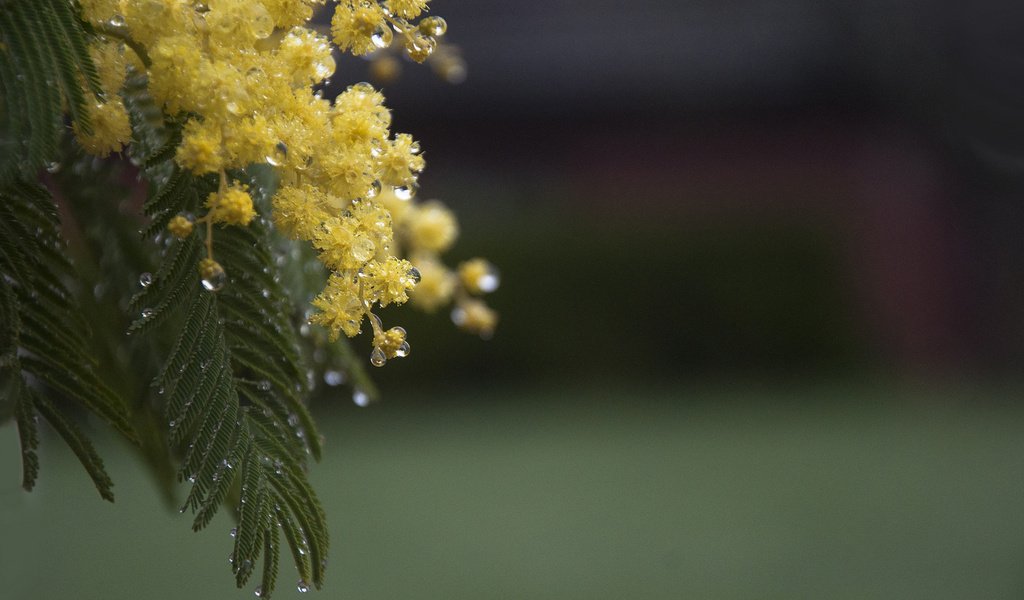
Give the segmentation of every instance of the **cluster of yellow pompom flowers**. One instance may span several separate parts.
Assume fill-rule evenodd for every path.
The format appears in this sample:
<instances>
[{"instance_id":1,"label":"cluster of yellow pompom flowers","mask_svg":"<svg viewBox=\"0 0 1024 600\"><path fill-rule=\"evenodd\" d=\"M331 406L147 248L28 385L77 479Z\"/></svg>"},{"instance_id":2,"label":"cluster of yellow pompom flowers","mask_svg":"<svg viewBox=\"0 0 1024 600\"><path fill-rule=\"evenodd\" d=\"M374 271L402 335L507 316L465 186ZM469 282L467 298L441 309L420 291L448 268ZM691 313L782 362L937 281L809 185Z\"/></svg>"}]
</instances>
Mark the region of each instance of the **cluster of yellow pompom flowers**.
<instances>
[{"instance_id":1,"label":"cluster of yellow pompom flowers","mask_svg":"<svg viewBox=\"0 0 1024 600\"><path fill-rule=\"evenodd\" d=\"M272 221L286 236L311 243L330 274L324 291L314 299L310 322L327 327L332 338L357 335L367 319L373 331L372 364L379 366L410 351L404 328L385 329L372 308L409 301L429 312L453 303L452 319L461 327L487 338L498 318L478 297L498 287L498 274L488 262L476 258L452 272L439 257L455 240L459 229L451 212L437 201L416 203L417 177L426 164L419 145L410 135L390 133L391 116L380 93L367 83L354 84L332 101L312 90L335 72L334 47L360 55L387 47L398 37L409 57L420 62L430 56L447 27L442 18L424 15L429 0L340 0L332 2L331 39L306 26L323 0L81 0L82 12L101 34L91 48L106 95L91 106L92 133L76 132L84 149L101 157L120 150L131 138L130 121L118 94L129 66L147 74L149 92L167 114L186 119L175 159L179 166L196 174L219 173L220 189L205 200L206 213L197 219L179 215L168 224L171 234L182 238L195 234L195 225L205 225L207 255L198 266L207 289L218 290L227 277L212 253L213 224L245 226L257 215L247 188L226 173L260 162L276 168L280 186L272 199Z\"/></svg>"}]
</instances>

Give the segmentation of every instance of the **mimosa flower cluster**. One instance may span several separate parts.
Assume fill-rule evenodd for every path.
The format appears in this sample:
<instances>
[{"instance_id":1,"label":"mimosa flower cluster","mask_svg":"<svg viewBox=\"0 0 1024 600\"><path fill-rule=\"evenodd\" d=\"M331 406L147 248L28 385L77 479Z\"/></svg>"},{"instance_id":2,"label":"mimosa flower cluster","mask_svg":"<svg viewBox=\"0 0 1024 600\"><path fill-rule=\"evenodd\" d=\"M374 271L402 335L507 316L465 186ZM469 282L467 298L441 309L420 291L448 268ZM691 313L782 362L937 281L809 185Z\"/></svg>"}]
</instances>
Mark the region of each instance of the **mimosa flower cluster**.
<instances>
[{"instance_id":1,"label":"mimosa flower cluster","mask_svg":"<svg viewBox=\"0 0 1024 600\"><path fill-rule=\"evenodd\" d=\"M105 94L91 105L92 133L75 130L84 149L101 157L120 150L131 140L131 126L119 93L129 67L147 73L149 92L168 114L184 120L182 139L174 157L179 166L197 175L219 174L220 189L205 200L206 213L195 219L181 215L170 222L169 231L179 238L205 233L207 255L197 266L208 289L217 290L227 277L213 254L214 224L246 227L257 214L245 184L232 180L228 173L259 162L275 167L280 185L272 200L272 221L284 235L310 243L330 273L325 289L314 300L310 322L327 328L332 338L357 335L368 320L373 333L372 364L407 355L410 347L402 327L385 328L374 309L408 301L430 312L453 303L452 319L462 328L487 338L495 327L497 316L478 297L497 288L498 274L488 262L476 258L451 271L439 258L457 238L458 229L453 214L439 202L416 202L417 179L426 164L419 144L409 134L390 132L391 116L379 92L366 82L352 85L331 102L312 90L335 73L335 48L361 55L385 48L400 38L405 54L420 63L432 54L447 28L443 18L426 15L429 0L340 0L334 4L329 39L307 25L324 0L81 0L83 13L101 34L91 47Z\"/></svg>"}]
</instances>

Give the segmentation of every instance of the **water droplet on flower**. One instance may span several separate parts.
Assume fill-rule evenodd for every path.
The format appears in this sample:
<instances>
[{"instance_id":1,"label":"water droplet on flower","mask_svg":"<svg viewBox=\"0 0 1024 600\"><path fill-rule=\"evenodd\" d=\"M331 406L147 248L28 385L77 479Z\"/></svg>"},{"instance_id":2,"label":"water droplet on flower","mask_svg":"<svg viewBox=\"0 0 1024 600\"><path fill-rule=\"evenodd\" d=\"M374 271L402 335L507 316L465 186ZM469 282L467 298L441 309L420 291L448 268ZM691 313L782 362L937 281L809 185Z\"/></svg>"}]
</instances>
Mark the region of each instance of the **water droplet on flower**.
<instances>
[{"instance_id":1,"label":"water droplet on flower","mask_svg":"<svg viewBox=\"0 0 1024 600\"><path fill-rule=\"evenodd\" d=\"M483 292L487 293L495 291L499 287L500 281L500 277L496 269L491 268L483 275L477 279L477 287Z\"/></svg>"},{"instance_id":2,"label":"water droplet on flower","mask_svg":"<svg viewBox=\"0 0 1024 600\"><path fill-rule=\"evenodd\" d=\"M421 280L421 272L415 267L411 267L407 272L407 277L413 281L413 282L418 284Z\"/></svg>"},{"instance_id":3,"label":"water droplet on flower","mask_svg":"<svg viewBox=\"0 0 1024 600\"><path fill-rule=\"evenodd\" d=\"M375 347L371 353L370 357L370 361L373 366L377 367L381 367L385 365L387 359L383 350L379 347Z\"/></svg>"},{"instance_id":4,"label":"water droplet on flower","mask_svg":"<svg viewBox=\"0 0 1024 600\"><path fill-rule=\"evenodd\" d=\"M372 32L371 39L372 43L379 49L387 48L392 43L393 37L393 32L387 23L382 23Z\"/></svg>"},{"instance_id":5,"label":"water droplet on flower","mask_svg":"<svg viewBox=\"0 0 1024 600\"><path fill-rule=\"evenodd\" d=\"M369 403L369 396L364 391L357 388L353 393L353 401L357 406L362 407L366 407Z\"/></svg>"},{"instance_id":6,"label":"water droplet on flower","mask_svg":"<svg viewBox=\"0 0 1024 600\"><path fill-rule=\"evenodd\" d=\"M376 247L371 239L363 237L355 240L352 245L351 251L352 255L357 261L364 262L373 257L376 252Z\"/></svg>"},{"instance_id":7,"label":"water droplet on flower","mask_svg":"<svg viewBox=\"0 0 1024 600\"><path fill-rule=\"evenodd\" d=\"M298 592L303 593L305 593L309 591L309 587L307 583L303 580L299 580L297 584L297 588Z\"/></svg>"},{"instance_id":8,"label":"water droplet on flower","mask_svg":"<svg viewBox=\"0 0 1024 600\"><path fill-rule=\"evenodd\" d=\"M379 180L375 180L371 185L364 195L367 198L373 198L377 196L381 192L382 186L381 182Z\"/></svg>"},{"instance_id":9,"label":"water droplet on flower","mask_svg":"<svg viewBox=\"0 0 1024 600\"><path fill-rule=\"evenodd\" d=\"M345 381L345 376L342 372L334 370L329 370L325 372L323 377L326 384L333 387L340 385Z\"/></svg>"},{"instance_id":10,"label":"water droplet on flower","mask_svg":"<svg viewBox=\"0 0 1024 600\"><path fill-rule=\"evenodd\" d=\"M274 27L274 22L271 16L262 5L256 3L251 4L255 8L255 13L250 20L250 27L253 34L257 39L263 39L268 37L273 33Z\"/></svg>"},{"instance_id":11,"label":"water droplet on flower","mask_svg":"<svg viewBox=\"0 0 1024 600\"><path fill-rule=\"evenodd\" d=\"M336 62L330 55L326 55L323 59L316 62L314 68L316 79L325 81L336 71Z\"/></svg>"},{"instance_id":12,"label":"water droplet on flower","mask_svg":"<svg viewBox=\"0 0 1024 600\"><path fill-rule=\"evenodd\" d=\"M265 157L267 163L273 166L281 166L287 158L288 149L286 144L283 142L278 142L275 146L274 151Z\"/></svg>"},{"instance_id":13,"label":"water droplet on flower","mask_svg":"<svg viewBox=\"0 0 1024 600\"><path fill-rule=\"evenodd\" d=\"M419 186L415 183L410 183L410 184L394 187L393 191L396 197L400 200L410 200L415 194Z\"/></svg>"},{"instance_id":14,"label":"water droplet on flower","mask_svg":"<svg viewBox=\"0 0 1024 600\"><path fill-rule=\"evenodd\" d=\"M193 6L194 10L199 13L203 14L209 12L210 10L209 6L204 2L195 2Z\"/></svg>"},{"instance_id":15,"label":"water droplet on flower","mask_svg":"<svg viewBox=\"0 0 1024 600\"><path fill-rule=\"evenodd\" d=\"M145 288L152 284L153 280L153 276L150 272L145 272L140 275L139 280L140 285Z\"/></svg>"},{"instance_id":16,"label":"water droplet on flower","mask_svg":"<svg viewBox=\"0 0 1024 600\"><path fill-rule=\"evenodd\" d=\"M447 30L447 23L442 17L432 16L422 19L418 25L419 30L426 35L435 36L443 36Z\"/></svg>"},{"instance_id":17,"label":"water droplet on flower","mask_svg":"<svg viewBox=\"0 0 1024 600\"><path fill-rule=\"evenodd\" d=\"M425 61L434 51L437 45L436 39L418 32L407 38L405 45L405 50L409 57L416 62L421 63Z\"/></svg>"},{"instance_id":18,"label":"water droplet on flower","mask_svg":"<svg viewBox=\"0 0 1024 600\"><path fill-rule=\"evenodd\" d=\"M348 90L354 92L365 94L371 94L375 92L374 88L371 83L365 82L359 82L350 86L349 86Z\"/></svg>"},{"instance_id":19,"label":"water droplet on flower","mask_svg":"<svg viewBox=\"0 0 1024 600\"><path fill-rule=\"evenodd\" d=\"M409 342L403 342L398 348L395 352L395 356L402 358L407 357L411 349Z\"/></svg>"},{"instance_id":20,"label":"water droplet on flower","mask_svg":"<svg viewBox=\"0 0 1024 600\"><path fill-rule=\"evenodd\" d=\"M223 268L218 265L216 267L211 269L202 279L202 284L206 290L214 292L218 291L223 288L223 287L227 281L227 276Z\"/></svg>"},{"instance_id":21,"label":"water droplet on flower","mask_svg":"<svg viewBox=\"0 0 1024 600\"><path fill-rule=\"evenodd\" d=\"M123 15L119 14L115 14L109 19L109 24L114 27L123 27L125 24L125 19Z\"/></svg>"}]
</instances>

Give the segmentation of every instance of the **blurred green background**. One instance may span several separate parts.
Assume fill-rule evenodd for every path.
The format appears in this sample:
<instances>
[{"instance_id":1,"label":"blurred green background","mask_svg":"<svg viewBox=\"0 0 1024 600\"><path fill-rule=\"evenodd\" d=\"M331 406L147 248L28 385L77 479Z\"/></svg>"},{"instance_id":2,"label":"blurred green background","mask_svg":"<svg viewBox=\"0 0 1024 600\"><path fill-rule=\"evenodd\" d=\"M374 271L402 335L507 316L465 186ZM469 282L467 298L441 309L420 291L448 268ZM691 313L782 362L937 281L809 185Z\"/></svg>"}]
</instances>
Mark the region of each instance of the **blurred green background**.
<instances>
[{"instance_id":1,"label":"blurred green background","mask_svg":"<svg viewBox=\"0 0 1024 600\"><path fill-rule=\"evenodd\" d=\"M313 478L328 513L333 545L325 598L895 598L906 599L1019 598L1024 587L1020 566L1024 556L1023 410L1019 406L1020 389L898 390L862 387L753 388L683 387L572 388L537 391L509 390L391 398L370 410L344 407L327 416L328 449ZM99 501L82 471L56 439L43 446L44 475L37 490L27 495L16 486L16 434L7 426L0 430L0 472L9 474L0 492L0 573L7 598L114 600L142 598L219 599L249 597L252 592L235 590L228 569L230 520L221 514L205 533L191 534L186 519L158 499L148 473L124 445L103 444L119 500L113 505ZM284 564L278 596L296 598L294 567Z\"/></svg>"},{"instance_id":2,"label":"blurred green background","mask_svg":"<svg viewBox=\"0 0 1024 600\"><path fill-rule=\"evenodd\" d=\"M502 313L495 338L485 342L456 332L446 316L385 311L385 322L408 328L413 353L373 373L385 400L358 410L345 387L322 386L313 403L329 448L312 476L328 511L333 539L326 598L950 598L1024 598L1024 410L1020 366L1024 361L1024 144L1020 20L1006 18L1000 2L977 3L773 0L619 2L434 0L469 65L467 82L450 87L412 64L384 88L397 128L422 140L428 162L419 198L440 198L457 210L464 233L449 259L486 256L502 269L503 286L489 301ZM96 426L116 486L117 504L102 504L63 445L44 438L40 486L29 495L19 489L15 432L0 427L0 596L20 599L239 598L228 569L230 519L223 515L198 536L157 494L150 475L131 451ZM331 93L369 76L368 62L342 60ZM283 564L279 597L295 596L293 567Z\"/></svg>"}]
</instances>

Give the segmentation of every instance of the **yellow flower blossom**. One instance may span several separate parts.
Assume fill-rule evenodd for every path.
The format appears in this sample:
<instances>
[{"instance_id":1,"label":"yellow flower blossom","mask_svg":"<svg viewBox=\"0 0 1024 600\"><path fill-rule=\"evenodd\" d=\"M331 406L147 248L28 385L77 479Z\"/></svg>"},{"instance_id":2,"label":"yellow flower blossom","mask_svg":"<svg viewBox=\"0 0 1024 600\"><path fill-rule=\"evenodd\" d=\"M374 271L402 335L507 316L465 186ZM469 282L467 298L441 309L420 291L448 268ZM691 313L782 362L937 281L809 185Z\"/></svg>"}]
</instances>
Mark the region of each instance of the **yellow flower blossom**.
<instances>
[{"instance_id":1,"label":"yellow flower blossom","mask_svg":"<svg viewBox=\"0 0 1024 600\"><path fill-rule=\"evenodd\" d=\"M500 280L497 270L492 264L481 258L476 258L465 262L460 265L458 271L459 278L464 289L472 294L480 294L493 292L498 288Z\"/></svg>"},{"instance_id":2,"label":"yellow flower blossom","mask_svg":"<svg viewBox=\"0 0 1024 600\"><path fill-rule=\"evenodd\" d=\"M374 34L380 30L389 27L385 19L385 13L382 7L375 2L368 2L357 0L340 0L336 7L331 24L331 30L335 43L343 50L349 50L356 55L369 54L380 47L374 43Z\"/></svg>"},{"instance_id":3,"label":"yellow flower blossom","mask_svg":"<svg viewBox=\"0 0 1024 600\"><path fill-rule=\"evenodd\" d=\"M330 214L322 208L322 203L326 201L326 195L319 189L309 185L298 187L288 186L280 188L272 199L272 214L275 225L286 235L294 239L313 240L317 234L321 224L331 218Z\"/></svg>"},{"instance_id":4,"label":"yellow flower blossom","mask_svg":"<svg viewBox=\"0 0 1024 600\"><path fill-rule=\"evenodd\" d=\"M402 304L408 300L408 294L415 286L420 277L419 273L409 261L391 256L383 261L374 261L367 264L362 273L362 280L365 284L365 292L367 299L377 302L383 307L393 303Z\"/></svg>"},{"instance_id":5,"label":"yellow flower blossom","mask_svg":"<svg viewBox=\"0 0 1024 600\"><path fill-rule=\"evenodd\" d=\"M212 193L206 199L206 206L209 210L209 218L215 223L221 223L231 225L248 225L256 215L251 198L244 185L234 184L221 191Z\"/></svg>"},{"instance_id":6,"label":"yellow flower blossom","mask_svg":"<svg viewBox=\"0 0 1024 600\"><path fill-rule=\"evenodd\" d=\"M288 28L303 24L311 18L314 4L323 4L323 0L262 0L264 6L268 10L277 26L281 28Z\"/></svg>"},{"instance_id":7,"label":"yellow flower blossom","mask_svg":"<svg viewBox=\"0 0 1024 600\"><path fill-rule=\"evenodd\" d=\"M413 184L417 176L425 168L425 160L420 154L420 147L409 134L398 134L382 154L379 162L382 175L381 180L388 185L397 186L405 186Z\"/></svg>"},{"instance_id":8,"label":"yellow flower blossom","mask_svg":"<svg viewBox=\"0 0 1024 600\"><path fill-rule=\"evenodd\" d=\"M153 45L160 38L182 34L196 34L197 24L193 16L195 12L191 0L122 0L120 4L122 19L130 32L133 40L148 47Z\"/></svg>"},{"instance_id":9,"label":"yellow flower blossom","mask_svg":"<svg viewBox=\"0 0 1024 600\"><path fill-rule=\"evenodd\" d=\"M274 18L261 2L241 2L237 0L208 0L207 4L209 9L206 13L205 22L212 44L219 49L234 47L250 47L258 40L268 37L274 29Z\"/></svg>"},{"instance_id":10,"label":"yellow flower blossom","mask_svg":"<svg viewBox=\"0 0 1024 600\"><path fill-rule=\"evenodd\" d=\"M248 164L264 162L266 157L273 152L277 142L270 133L270 126L267 120L263 115L258 114L252 117L233 120L222 129L224 149L231 164Z\"/></svg>"},{"instance_id":11,"label":"yellow flower blossom","mask_svg":"<svg viewBox=\"0 0 1024 600\"><path fill-rule=\"evenodd\" d=\"M375 251L372 241L362 237L357 239L351 220L347 219L332 218L322 224L313 237L313 245L319 252L319 257L325 266L336 271L358 268L368 260ZM370 248L365 248L368 243Z\"/></svg>"},{"instance_id":12,"label":"yellow flower blossom","mask_svg":"<svg viewBox=\"0 0 1024 600\"><path fill-rule=\"evenodd\" d=\"M176 152L176 159L179 164L197 174L201 174L220 171L225 165L224 155L221 132L221 127L213 121L199 121L191 118L185 125L182 136L182 141Z\"/></svg>"},{"instance_id":13,"label":"yellow flower blossom","mask_svg":"<svg viewBox=\"0 0 1024 600\"><path fill-rule=\"evenodd\" d=\"M359 333L362 320L366 310L358 295L358 284L350 277L333 274L329 277L326 288L313 301L313 306L321 311L310 317L309 322L327 327L331 339L336 340L343 331L347 337L353 337Z\"/></svg>"},{"instance_id":14,"label":"yellow flower blossom","mask_svg":"<svg viewBox=\"0 0 1024 600\"><path fill-rule=\"evenodd\" d=\"M475 299L467 299L456 305L452 312L452 319L455 324L465 331L479 335L486 339L492 336L498 320L497 313L491 309L482 301Z\"/></svg>"},{"instance_id":15,"label":"yellow flower blossom","mask_svg":"<svg viewBox=\"0 0 1024 600\"><path fill-rule=\"evenodd\" d=\"M320 82L329 77L334 73L336 66L335 60L332 56L330 43L326 38L311 31L296 27L283 38L276 52L276 56L286 70L292 74L292 85L304 86Z\"/></svg>"},{"instance_id":16,"label":"yellow flower blossom","mask_svg":"<svg viewBox=\"0 0 1024 600\"><path fill-rule=\"evenodd\" d=\"M407 19L414 19L420 15L423 11L427 10L428 0L387 0L385 3L389 10L398 16Z\"/></svg>"},{"instance_id":17,"label":"yellow flower blossom","mask_svg":"<svg viewBox=\"0 0 1024 600\"><path fill-rule=\"evenodd\" d=\"M284 235L311 244L330 273L324 290L314 299L310 323L326 326L331 337L358 335L364 317L370 317L374 332L373 365L409 353L405 330L397 326L385 331L372 309L413 300L415 306L431 312L455 300L459 326L487 336L498 320L494 312L470 297L497 285L496 270L483 260L465 262L456 276L438 256L452 245L459 232L454 215L439 202L416 203L412 197L425 162L419 144L408 134L391 132L392 117L380 92L367 83L353 84L331 101L313 89L336 72L332 44L359 56L387 46L398 35L408 56L420 62L430 55L448 26L439 16L422 17L429 0L337 0L328 37L308 26L314 8L327 3L321 0L80 0L85 19L119 33L90 41L90 49L108 102L89 107L95 132L87 136L74 127L83 148L101 156L121 149L131 136L130 122L118 94L124 84L127 64L146 73L149 93L169 118L185 121L175 156L177 165L198 175L219 173L222 187L205 200L206 213L193 221L181 214L170 221L168 231L181 239L192 234L196 223L205 223L207 256L198 264L204 287L216 291L228 281L222 266L213 259L213 223L245 227L256 216L252 198L243 184L228 182L228 173L261 163L275 168L279 187L271 199L271 220ZM145 52L128 51L119 38L122 33ZM402 256L414 256L418 269Z\"/></svg>"},{"instance_id":18,"label":"yellow flower blossom","mask_svg":"<svg viewBox=\"0 0 1024 600\"><path fill-rule=\"evenodd\" d=\"M432 313L450 301L455 288L456 280L455 276L437 260L431 259L414 259L414 263L418 269L421 276L420 281L410 295L411 303L427 312Z\"/></svg>"},{"instance_id":19,"label":"yellow flower blossom","mask_svg":"<svg viewBox=\"0 0 1024 600\"><path fill-rule=\"evenodd\" d=\"M183 239L191 235L194 228L194 223L183 215L176 215L168 224L168 229L175 237Z\"/></svg>"},{"instance_id":20,"label":"yellow flower blossom","mask_svg":"<svg viewBox=\"0 0 1024 600\"><path fill-rule=\"evenodd\" d=\"M112 95L106 102L95 102L87 107L93 133L86 134L76 122L73 127L79 143L86 152L103 158L114 152L119 152L130 141L131 135L130 119L120 98Z\"/></svg>"},{"instance_id":21,"label":"yellow flower blossom","mask_svg":"<svg viewBox=\"0 0 1024 600\"><path fill-rule=\"evenodd\" d=\"M458 226L454 216L445 206L433 200L411 210L407 218L407 225L410 244L414 250L423 250L437 252L442 252L450 247L457 237L458 233Z\"/></svg>"},{"instance_id":22,"label":"yellow flower blossom","mask_svg":"<svg viewBox=\"0 0 1024 600\"><path fill-rule=\"evenodd\" d=\"M108 23L118 15L120 14L120 0L80 0L80 3L83 19L95 25Z\"/></svg>"}]
</instances>

